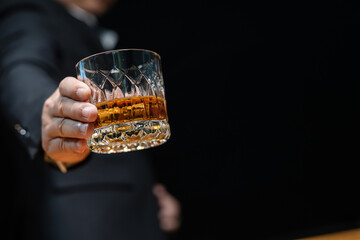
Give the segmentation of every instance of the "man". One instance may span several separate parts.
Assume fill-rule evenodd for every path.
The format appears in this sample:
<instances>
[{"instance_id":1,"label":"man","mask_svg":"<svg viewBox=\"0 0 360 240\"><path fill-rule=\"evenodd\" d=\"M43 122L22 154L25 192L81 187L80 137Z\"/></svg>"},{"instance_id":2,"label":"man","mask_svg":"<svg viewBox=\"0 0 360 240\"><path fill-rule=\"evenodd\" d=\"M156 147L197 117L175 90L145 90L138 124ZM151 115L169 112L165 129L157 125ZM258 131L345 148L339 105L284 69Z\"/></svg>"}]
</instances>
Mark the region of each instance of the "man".
<instances>
[{"instance_id":1,"label":"man","mask_svg":"<svg viewBox=\"0 0 360 240\"><path fill-rule=\"evenodd\" d=\"M0 3L0 43L2 47L0 51L0 88L1 120L6 141L2 143L8 164L14 175L9 175L14 181L12 199L8 224L8 237L12 239L88 239L164 239L163 231L175 231L179 226L179 204L175 198L170 195L162 185L155 185L155 180L152 174L149 157L145 151L120 154L102 155L91 153L86 146L86 138L90 136L97 113L96 108L87 102L91 91L86 85L72 77L75 72L74 65L80 59L94 53L104 51L104 47L99 40L96 16L102 15L115 2L111 0L60 0L56 2L48 0L11 0Z\"/></svg>"}]
</instances>

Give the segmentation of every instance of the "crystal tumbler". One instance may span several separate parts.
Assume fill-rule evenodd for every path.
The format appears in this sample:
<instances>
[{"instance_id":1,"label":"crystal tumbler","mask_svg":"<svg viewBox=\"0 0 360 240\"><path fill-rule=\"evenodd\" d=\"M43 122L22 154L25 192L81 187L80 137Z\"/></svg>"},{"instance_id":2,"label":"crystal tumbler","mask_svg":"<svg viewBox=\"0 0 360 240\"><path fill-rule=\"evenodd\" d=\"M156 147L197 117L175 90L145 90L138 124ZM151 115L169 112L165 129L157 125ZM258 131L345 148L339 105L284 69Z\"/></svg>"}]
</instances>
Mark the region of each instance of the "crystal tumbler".
<instances>
[{"instance_id":1,"label":"crystal tumbler","mask_svg":"<svg viewBox=\"0 0 360 240\"><path fill-rule=\"evenodd\" d=\"M99 153L109 153L124 152L143 149L160 145L166 142L170 136L170 129L168 121L165 96L164 83L162 74L160 56L153 51L137 49L124 49L122 50L114 50L96 54L83 59L76 64L77 78L87 84L91 90L90 102L96 106L98 110L98 114L93 135L87 141L88 147L93 151Z\"/></svg>"}]
</instances>

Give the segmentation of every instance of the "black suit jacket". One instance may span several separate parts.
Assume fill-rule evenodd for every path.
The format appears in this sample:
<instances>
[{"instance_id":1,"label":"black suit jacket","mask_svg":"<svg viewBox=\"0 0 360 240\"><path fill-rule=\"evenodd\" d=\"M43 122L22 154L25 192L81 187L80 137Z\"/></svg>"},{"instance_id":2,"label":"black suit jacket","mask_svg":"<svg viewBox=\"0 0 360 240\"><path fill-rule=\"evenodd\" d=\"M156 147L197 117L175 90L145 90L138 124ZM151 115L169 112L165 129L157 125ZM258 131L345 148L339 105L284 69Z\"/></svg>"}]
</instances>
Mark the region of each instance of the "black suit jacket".
<instances>
[{"instance_id":1,"label":"black suit jacket","mask_svg":"<svg viewBox=\"0 0 360 240\"><path fill-rule=\"evenodd\" d=\"M6 209L7 215L6 236L10 239L88 239L163 239L157 220L157 206L151 190L154 179L150 170L150 160L145 151L120 154L102 155L92 153L84 163L70 170L66 175L43 163L43 153L41 147L41 114L43 103L54 91L65 76L75 76L75 63L84 57L103 50L96 35L96 31L69 15L63 7L54 1L20 0L0 2L0 93L1 115L1 149L3 153L3 161L7 170L5 189L7 193Z\"/></svg>"}]
</instances>

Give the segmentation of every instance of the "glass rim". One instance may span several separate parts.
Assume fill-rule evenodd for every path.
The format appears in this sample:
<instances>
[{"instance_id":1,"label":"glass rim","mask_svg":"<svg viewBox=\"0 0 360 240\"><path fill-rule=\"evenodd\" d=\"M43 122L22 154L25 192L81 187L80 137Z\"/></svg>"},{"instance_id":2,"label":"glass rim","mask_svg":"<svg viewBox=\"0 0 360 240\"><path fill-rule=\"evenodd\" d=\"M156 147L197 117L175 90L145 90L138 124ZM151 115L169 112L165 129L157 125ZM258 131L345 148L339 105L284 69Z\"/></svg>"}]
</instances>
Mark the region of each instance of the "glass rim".
<instances>
[{"instance_id":1,"label":"glass rim","mask_svg":"<svg viewBox=\"0 0 360 240\"><path fill-rule=\"evenodd\" d=\"M109 50L101 52L96 53L83 58L76 63L75 67L77 68L80 63L81 62L85 61L91 58L99 55L106 54L113 52L119 52L132 51L147 52L151 53L155 55L160 59L161 59L161 57L157 52L150 50L145 49L131 48L128 48L124 49L117 49Z\"/></svg>"}]
</instances>

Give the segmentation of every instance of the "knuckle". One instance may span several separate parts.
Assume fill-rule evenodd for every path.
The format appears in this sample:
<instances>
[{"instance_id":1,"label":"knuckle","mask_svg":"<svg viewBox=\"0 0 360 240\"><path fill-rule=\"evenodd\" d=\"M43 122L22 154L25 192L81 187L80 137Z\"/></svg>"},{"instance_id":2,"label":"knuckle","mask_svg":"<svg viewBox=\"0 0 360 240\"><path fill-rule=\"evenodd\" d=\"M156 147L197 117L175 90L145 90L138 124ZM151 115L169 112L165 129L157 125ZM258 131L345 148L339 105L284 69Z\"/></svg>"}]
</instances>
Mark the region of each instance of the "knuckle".
<instances>
[{"instance_id":1,"label":"knuckle","mask_svg":"<svg viewBox=\"0 0 360 240\"><path fill-rule=\"evenodd\" d=\"M62 97L60 97L58 105L58 111L60 115L60 116L64 116L64 103L65 105L64 100L64 98Z\"/></svg>"},{"instance_id":2,"label":"knuckle","mask_svg":"<svg viewBox=\"0 0 360 240\"><path fill-rule=\"evenodd\" d=\"M47 118L44 113L43 115L42 113L41 118L41 124L42 128L44 128L48 125L47 120Z\"/></svg>"},{"instance_id":3,"label":"knuckle","mask_svg":"<svg viewBox=\"0 0 360 240\"><path fill-rule=\"evenodd\" d=\"M60 137L64 137L65 135L63 131L63 127L66 121L65 117L64 119L63 117L60 121L59 125L58 123L58 129L57 127L58 133L58 134Z\"/></svg>"},{"instance_id":4,"label":"knuckle","mask_svg":"<svg viewBox=\"0 0 360 240\"><path fill-rule=\"evenodd\" d=\"M66 142L64 138L60 138L59 146L59 150L62 152L65 152L66 150Z\"/></svg>"},{"instance_id":5,"label":"knuckle","mask_svg":"<svg viewBox=\"0 0 360 240\"><path fill-rule=\"evenodd\" d=\"M60 95L64 95L64 94L66 87L66 78L64 79L59 83L59 87L58 87Z\"/></svg>"},{"instance_id":6,"label":"knuckle","mask_svg":"<svg viewBox=\"0 0 360 240\"><path fill-rule=\"evenodd\" d=\"M44 152L48 152L49 151L49 147L47 141L44 141L43 139L42 143L42 147L44 151Z\"/></svg>"},{"instance_id":7,"label":"knuckle","mask_svg":"<svg viewBox=\"0 0 360 240\"><path fill-rule=\"evenodd\" d=\"M42 127L42 134L45 136L43 137L48 137L52 134L50 134L51 132L51 124L45 123L44 123Z\"/></svg>"},{"instance_id":8,"label":"knuckle","mask_svg":"<svg viewBox=\"0 0 360 240\"><path fill-rule=\"evenodd\" d=\"M67 153L76 152L79 148L79 140L66 138L59 138L58 152Z\"/></svg>"},{"instance_id":9,"label":"knuckle","mask_svg":"<svg viewBox=\"0 0 360 240\"><path fill-rule=\"evenodd\" d=\"M51 99L49 98L45 100L43 107L43 112L47 112L49 108L50 110L53 105L53 103Z\"/></svg>"},{"instance_id":10,"label":"knuckle","mask_svg":"<svg viewBox=\"0 0 360 240\"><path fill-rule=\"evenodd\" d=\"M79 115L79 112L81 112L81 108L79 106L76 102L74 102L71 104L70 111L71 115L74 116L74 117Z\"/></svg>"}]
</instances>

